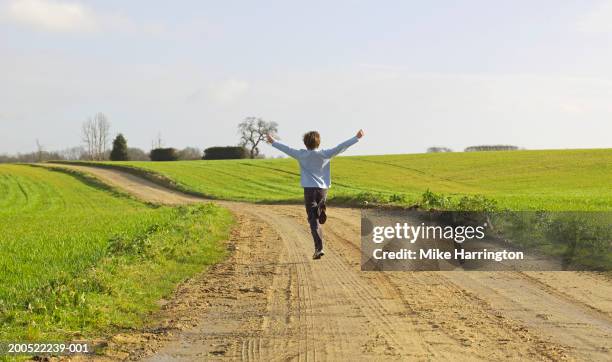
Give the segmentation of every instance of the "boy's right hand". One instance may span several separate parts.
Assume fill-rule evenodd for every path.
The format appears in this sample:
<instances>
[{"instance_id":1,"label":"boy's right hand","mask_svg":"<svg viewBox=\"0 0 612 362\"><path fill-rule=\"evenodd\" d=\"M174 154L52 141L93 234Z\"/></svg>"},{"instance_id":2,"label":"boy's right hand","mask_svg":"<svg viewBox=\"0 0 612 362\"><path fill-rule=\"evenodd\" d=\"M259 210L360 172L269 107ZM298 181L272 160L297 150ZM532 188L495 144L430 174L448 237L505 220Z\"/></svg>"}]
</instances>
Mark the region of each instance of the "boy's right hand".
<instances>
[{"instance_id":1,"label":"boy's right hand","mask_svg":"<svg viewBox=\"0 0 612 362\"><path fill-rule=\"evenodd\" d=\"M364 135L365 134L363 130L364 129L360 129L357 133L356 137L359 139L361 139Z\"/></svg>"},{"instance_id":2,"label":"boy's right hand","mask_svg":"<svg viewBox=\"0 0 612 362\"><path fill-rule=\"evenodd\" d=\"M267 134L266 137L267 138L267 142L271 144L275 141L273 137L269 134Z\"/></svg>"}]
</instances>

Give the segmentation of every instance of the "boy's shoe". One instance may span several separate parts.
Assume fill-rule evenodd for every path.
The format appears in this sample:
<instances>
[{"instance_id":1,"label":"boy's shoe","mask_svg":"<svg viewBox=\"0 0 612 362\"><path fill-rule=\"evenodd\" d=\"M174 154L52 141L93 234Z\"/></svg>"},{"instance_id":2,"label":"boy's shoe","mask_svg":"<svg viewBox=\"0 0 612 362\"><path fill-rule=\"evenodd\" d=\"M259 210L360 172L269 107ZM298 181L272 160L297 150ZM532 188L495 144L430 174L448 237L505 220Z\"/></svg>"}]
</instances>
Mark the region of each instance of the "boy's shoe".
<instances>
[{"instance_id":1,"label":"boy's shoe","mask_svg":"<svg viewBox=\"0 0 612 362\"><path fill-rule=\"evenodd\" d=\"M313 260L317 260L321 258L324 254L325 253L321 250L319 251L315 251L314 255L313 256Z\"/></svg>"},{"instance_id":2,"label":"boy's shoe","mask_svg":"<svg viewBox=\"0 0 612 362\"><path fill-rule=\"evenodd\" d=\"M319 211L318 219L320 224L325 224L325 223L327 219L326 212L326 205L324 204L320 206Z\"/></svg>"}]
</instances>

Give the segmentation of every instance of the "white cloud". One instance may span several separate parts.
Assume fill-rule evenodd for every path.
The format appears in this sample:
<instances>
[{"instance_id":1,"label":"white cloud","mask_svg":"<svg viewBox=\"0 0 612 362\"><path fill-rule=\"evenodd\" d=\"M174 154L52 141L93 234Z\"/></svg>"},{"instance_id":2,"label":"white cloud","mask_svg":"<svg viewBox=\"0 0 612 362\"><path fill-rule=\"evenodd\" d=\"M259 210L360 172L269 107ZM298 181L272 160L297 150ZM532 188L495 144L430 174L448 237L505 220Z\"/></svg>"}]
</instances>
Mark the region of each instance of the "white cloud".
<instances>
[{"instance_id":1,"label":"white cloud","mask_svg":"<svg viewBox=\"0 0 612 362\"><path fill-rule=\"evenodd\" d=\"M6 21L23 26L29 27L40 31L81 33L94 32L118 31L124 33L142 33L156 35L163 34L166 30L161 24L138 24L122 14L100 12L74 1L42 0L10 0L6 5L0 8L0 20Z\"/></svg>"},{"instance_id":2,"label":"white cloud","mask_svg":"<svg viewBox=\"0 0 612 362\"><path fill-rule=\"evenodd\" d=\"M234 79L228 79L223 81L215 83L208 87L207 91L208 98L216 103L221 104L227 104L232 102L237 99L249 90L249 83L245 81Z\"/></svg>"},{"instance_id":3,"label":"white cloud","mask_svg":"<svg viewBox=\"0 0 612 362\"><path fill-rule=\"evenodd\" d=\"M579 30L589 33L612 33L612 1L608 0L603 0L588 13L581 17L578 22L578 26Z\"/></svg>"},{"instance_id":4,"label":"white cloud","mask_svg":"<svg viewBox=\"0 0 612 362\"><path fill-rule=\"evenodd\" d=\"M71 2L61 2L45 0L14 0L9 2L3 10L4 16L9 20L16 23L32 27L40 30L69 32L80 31L89 31L93 30L98 26L95 14L89 9L77 3Z\"/></svg>"}]
</instances>

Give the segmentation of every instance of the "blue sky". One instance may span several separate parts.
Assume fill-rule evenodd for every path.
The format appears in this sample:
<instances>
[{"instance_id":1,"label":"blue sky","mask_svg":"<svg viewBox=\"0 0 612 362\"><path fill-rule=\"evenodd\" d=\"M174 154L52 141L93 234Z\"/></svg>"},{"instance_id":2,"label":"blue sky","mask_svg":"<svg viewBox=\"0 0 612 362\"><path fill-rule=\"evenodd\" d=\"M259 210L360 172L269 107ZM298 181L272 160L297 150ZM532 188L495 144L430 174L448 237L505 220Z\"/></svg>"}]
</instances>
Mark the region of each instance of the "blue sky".
<instances>
[{"instance_id":1,"label":"blue sky","mask_svg":"<svg viewBox=\"0 0 612 362\"><path fill-rule=\"evenodd\" d=\"M114 132L124 132L130 145L148 149L159 132L167 146L181 147L189 146L204 147L237 143L236 126L245 116L258 116L280 123L280 136L288 143L298 145L301 134L310 129L321 130L325 146L343 140L363 126L368 136L351 154L415 153L437 144L459 150L474 144L504 143L529 148L611 147L612 119L612 1L257 1L100 1L0 0L0 153L26 152L34 149L36 137L48 149L57 149L80 144L80 123L99 110L108 115ZM275 149L264 148L265 154L276 155Z\"/></svg>"}]
</instances>

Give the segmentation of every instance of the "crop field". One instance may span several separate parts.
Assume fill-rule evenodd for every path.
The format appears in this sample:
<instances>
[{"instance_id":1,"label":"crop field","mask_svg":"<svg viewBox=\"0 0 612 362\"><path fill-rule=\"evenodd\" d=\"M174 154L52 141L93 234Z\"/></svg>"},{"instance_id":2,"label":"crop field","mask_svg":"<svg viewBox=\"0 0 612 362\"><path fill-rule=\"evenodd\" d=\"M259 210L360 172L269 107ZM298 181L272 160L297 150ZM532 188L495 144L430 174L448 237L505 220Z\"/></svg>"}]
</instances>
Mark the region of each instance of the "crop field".
<instances>
[{"instance_id":1,"label":"crop field","mask_svg":"<svg viewBox=\"0 0 612 362\"><path fill-rule=\"evenodd\" d=\"M556 150L422 154L340 157L332 161L332 188L329 199L339 202L359 203L363 201L407 205L412 205L421 202L423 193L428 190L448 198L457 200L464 195L481 195L496 202L498 206L518 210L546 209L551 210L612 210L612 149L592 149L588 150ZM151 171L165 176L175 181L180 189L192 191L214 198L259 202L301 202L301 189L299 185L299 167L294 159L266 160L187 161L177 162L114 162L109 164Z\"/></svg>"},{"instance_id":2,"label":"crop field","mask_svg":"<svg viewBox=\"0 0 612 362\"><path fill-rule=\"evenodd\" d=\"M163 207L142 203L105 186L82 174L71 174L25 165L0 165L0 288L0 340L65 340L100 335L116 329L141 326L146 315L157 307L155 302L171 292L178 282L221 259L225 252L219 241L227 237L232 220L230 213L211 204L181 208ZM148 285L145 291L141 285Z\"/></svg>"}]
</instances>

